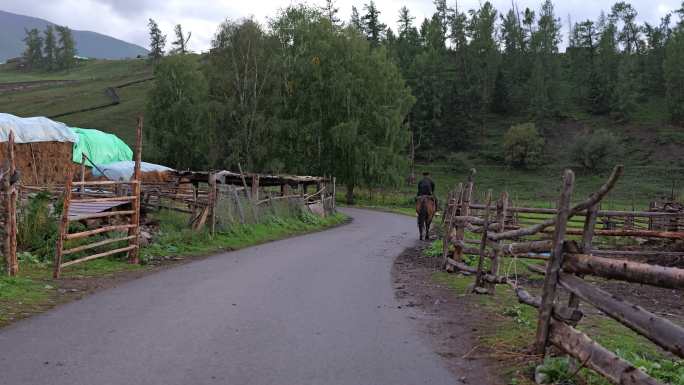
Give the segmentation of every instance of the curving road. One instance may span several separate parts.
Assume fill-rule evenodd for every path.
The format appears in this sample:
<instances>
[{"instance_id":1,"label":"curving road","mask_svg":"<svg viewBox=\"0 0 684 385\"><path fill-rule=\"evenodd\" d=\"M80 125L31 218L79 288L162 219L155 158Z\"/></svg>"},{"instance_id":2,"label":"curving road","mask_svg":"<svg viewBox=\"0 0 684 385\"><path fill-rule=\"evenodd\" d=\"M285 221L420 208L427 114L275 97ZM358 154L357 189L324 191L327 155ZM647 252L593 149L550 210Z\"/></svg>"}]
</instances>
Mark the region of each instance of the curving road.
<instances>
[{"instance_id":1,"label":"curving road","mask_svg":"<svg viewBox=\"0 0 684 385\"><path fill-rule=\"evenodd\" d=\"M289 239L235 252L221 254L129 282L16 324L0 331L0 384L134 385L138 384L181 385L217 384L254 385L276 384L289 385L382 385L453 384L457 382L428 344L424 342L394 298L390 273L393 260L404 248L413 244L417 236L415 221L408 217L353 209L344 209L355 220L350 224L323 232Z\"/></svg>"}]
</instances>

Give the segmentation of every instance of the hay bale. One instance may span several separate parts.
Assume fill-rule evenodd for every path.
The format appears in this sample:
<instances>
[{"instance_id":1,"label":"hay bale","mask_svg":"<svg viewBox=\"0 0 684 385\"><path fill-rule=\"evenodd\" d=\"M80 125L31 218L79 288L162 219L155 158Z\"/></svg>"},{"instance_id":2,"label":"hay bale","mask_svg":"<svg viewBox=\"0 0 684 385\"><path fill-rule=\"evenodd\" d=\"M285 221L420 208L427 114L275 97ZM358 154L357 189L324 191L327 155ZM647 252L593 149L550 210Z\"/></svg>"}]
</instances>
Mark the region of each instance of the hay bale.
<instances>
[{"instance_id":1,"label":"hay bale","mask_svg":"<svg viewBox=\"0 0 684 385\"><path fill-rule=\"evenodd\" d=\"M15 144L14 148L15 152L15 164L21 175L21 184L29 186L39 186L63 184L65 180L68 170L72 165L72 156L73 144L69 142L58 142L44 142L22 143ZM3 149L0 153L0 164L4 164L6 160L6 151ZM0 143L0 146L6 146L6 143Z\"/></svg>"}]
</instances>

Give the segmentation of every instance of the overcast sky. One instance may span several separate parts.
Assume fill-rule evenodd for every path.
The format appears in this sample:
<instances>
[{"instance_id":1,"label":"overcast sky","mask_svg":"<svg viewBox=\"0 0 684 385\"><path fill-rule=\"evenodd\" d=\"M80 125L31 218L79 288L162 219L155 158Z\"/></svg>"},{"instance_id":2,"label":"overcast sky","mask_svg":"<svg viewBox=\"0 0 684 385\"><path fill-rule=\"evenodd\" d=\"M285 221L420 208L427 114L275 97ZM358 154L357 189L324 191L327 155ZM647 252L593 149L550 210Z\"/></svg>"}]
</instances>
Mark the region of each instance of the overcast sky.
<instances>
[{"instance_id":1,"label":"overcast sky","mask_svg":"<svg viewBox=\"0 0 684 385\"><path fill-rule=\"evenodd\" d=\"M174 24L180 23L186 31L192 31L190 43L191 49L198 51L207 50L218 24L226 18L235 19L253 16L263 22L275 15L278 9L302 2L297 0L0 0L0 9L11 12L42 18L58 24L67 25L73 29L95 31L147 47L148 39L146 26L148 18L154 18L167 35L170 43ZM556 15L563 19L563 36L567 37L569 14L573 22L588 19L596 19L602 10L608 11L615 1L569 0L556 0L555 5ZM435 13L432 0L376 0L384 23L395 29L399 7L406 5L416 18L416 24ZM681 0L632 0L633 4L639 13L639 20L657 23L664 14L681 6ZM341 19L348 20L353 4L362 12L363 4L370 0L336 0ZM542 0L515 0L521 10L527 7L537 9ZM512 0L492 0L493 5L501 12L507 12ZM461 9L476 8L481 2L477 0L457 0ZM322 5L326 0L308 0L309 5ZM448 0L448 5L453 6L455 0Z\"/></svg>"}]
</instances>

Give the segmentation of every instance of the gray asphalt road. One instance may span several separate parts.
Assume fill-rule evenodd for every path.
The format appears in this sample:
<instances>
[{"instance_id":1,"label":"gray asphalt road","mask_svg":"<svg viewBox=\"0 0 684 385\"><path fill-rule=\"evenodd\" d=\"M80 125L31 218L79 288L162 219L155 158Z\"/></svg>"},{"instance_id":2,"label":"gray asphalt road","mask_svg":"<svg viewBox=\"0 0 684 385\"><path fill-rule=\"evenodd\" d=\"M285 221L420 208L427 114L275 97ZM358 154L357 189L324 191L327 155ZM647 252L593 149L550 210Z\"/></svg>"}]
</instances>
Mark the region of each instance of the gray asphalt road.
<instances>
[{"instance_id":1,"label":"gray asphalt road","mask_svg":"<svg viewBox=\"0 0 684 385\"><path fill-rule=\"evenodd\" d=\"M0 331L0 384L132 385L137 384L189 385L200 384L271 384L294 385L319 384L389 385L452 384L456 381L414 329L403 308L398 310L391 283L390 271L393 259L417 238L415 220L396 215L348 209L354 220L352 224L322 232L219 255L145 277L99 293L14 325Z\"/></svg>"}]
</instances>

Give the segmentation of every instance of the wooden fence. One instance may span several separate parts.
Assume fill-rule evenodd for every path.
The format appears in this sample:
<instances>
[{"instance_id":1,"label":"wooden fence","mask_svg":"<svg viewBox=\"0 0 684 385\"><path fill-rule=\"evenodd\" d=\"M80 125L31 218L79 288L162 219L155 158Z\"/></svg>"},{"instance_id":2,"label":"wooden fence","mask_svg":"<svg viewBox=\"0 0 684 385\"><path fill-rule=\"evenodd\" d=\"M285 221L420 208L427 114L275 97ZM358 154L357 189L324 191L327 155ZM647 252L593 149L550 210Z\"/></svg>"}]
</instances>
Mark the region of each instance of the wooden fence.
<instances>
[{"instance_id":1,"label":"wooden fence","mask_svg":"<svg viewBox=\"0 0 684 385\"><path fill-rule=\"evenodd\" d=\"M615 384L660 384L645 373L606 349L575 328L583 316L578 304L583 301L677 356L684 357L684 328L587 283L582 277L592 276L675 289L684 288L684 269L659 266L630 260L604 257L619 255L639 256L641 252L659 255L657 250L633 250L628 254L619 250L599 250L594 247L595 237L634 236L661 239L684 239L684 234L677 228L674 232L651 229L597 229L598 218L638 218L671 217L667 213L599 211L600 202L613 188L622 174L623 167L618 165L602 187L585 200L573 206L571 202L575 179L572 171L565 170L557 209L542 209L510 207L506 192L492 205L492 191L487 192L484 204L473 204L471 200L474 184L473 177L450 193L444 218L444 251L442 264L445 269L465 271L477 275L473 291L483 294L494 294L496 284L510 285L521 303L539 308L535 342L535 352L542 356L546 354L549 345L553 345L576 359L584 366L594 370ZM517 280L501 274L500 264L503 257L520 257L547 260L545 268L529 265L530 269L545 276L541 297L536 297L518 285ZM525 227L515 215L521 213L546 214L548 218L535 218L535 222ZM466 264L463 258L467 254L478 256L477 268ZM569 294L567 303L561 303L558 294L563 289ZM581 218L581 228L572 225L575 217ZM488 259L490 269L483 268Z\"/></svg>"},{"instance_id":2,"label":"wooden fence","mask_svg":"<svg viewBox=\"0 0 684 385\"><path fill-rule=\"evenodd\" d=\"M317 206L324 215L335 210L335 178L329 178L306 176L272 175L226 171L209 172L179 172L174 181L159 183L143 183L142 204L149 209L166 209L189 214L189 223L196 231L208 225L213 233L218 222L254 223L258 221L261 213L266 213L276 202L291 201L315 211ZM221 208L231 207L226 214L229 218L221 218ZM310 193L310 186L315 186L315 191Z\"/></svg>"},{"instance_id":3,"label":"wooden fence","mask_svg":"<svg viewBox=\"0 0 684 385\"><path fill-rule=\"evenodd\" d=\"M62 214L59 227L54 264L54 278L59 278L63 268L83 262L116 254L127 253L130 263L139 264L139 240L141 177L142 117L138 118L134 172L131 181L87 181L83 180L73 183L73 170L68 171L64 187ZM65 248L68 241L82 241L113 232L127 232L126 236L114 237L83 244L70 248ZM76 222L87 223L92 220L96 221L95 227L70 234L70 223ZM105 246L116 248L98 252L65 262L63 260L65 256L82 253L95 249L100 249ZM119 247L124 242L128 245ZM122 206L127 208L118 210Z\"/></svg>"}]
</instances>

